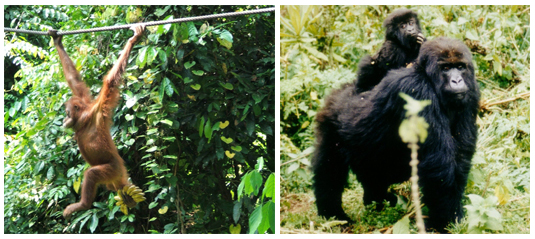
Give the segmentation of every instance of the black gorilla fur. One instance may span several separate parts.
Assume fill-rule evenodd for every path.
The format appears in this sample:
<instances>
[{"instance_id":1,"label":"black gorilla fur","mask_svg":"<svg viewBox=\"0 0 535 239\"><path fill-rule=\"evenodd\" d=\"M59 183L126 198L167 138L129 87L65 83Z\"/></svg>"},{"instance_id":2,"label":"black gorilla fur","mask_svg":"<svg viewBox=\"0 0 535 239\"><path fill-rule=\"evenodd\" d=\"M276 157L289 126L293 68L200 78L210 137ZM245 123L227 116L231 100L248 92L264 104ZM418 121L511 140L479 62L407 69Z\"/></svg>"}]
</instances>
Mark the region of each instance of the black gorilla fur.
<instances>
[{"instance_id":1,"label":"black gorilla fur","mask_svg":"<svg viewBox=\"0 0 535 239\"><path fill-rule=\"evenodd\" d=\"M368 91L380 82L389 70L405 67L410 63L414 62L418 55L421 44L426 40L421 31L420 25L417 14L414 11L406 9L398 9L390 14L385 20L383 25L386 29L385 41L378 52L374 56L366 55L359 61L356 85L358 93Z\"/></svg>"},{"instance_id":2,"label":"black gorilla fur","mask_svg":"<svg viewBox=\"0 0 535 239\"><path fill-rule=\"evenodd\" d=\"M479 89L474 77L474 68L470 51L461 41L442 37L424 43L414 67L391 70L388 74L373 90L356 94L355 84L349 83L342 88L334 91L325 100L325 106L317 114L316 138L317 142L313 162L315 196L319 215L351 221L341 207L342 192L347 181L349 167L355 173L364 190L364 203L369 204L374 200L380 207L385 199L392 205L396 205L396 196L387 192L389 185L406 181L410 176L410 151L398 134L398 129L405 116L404 101L398 94L402 92L418 100L431 100L431 105L427 106L420 113L429 125L427 139L420 147L418 154L420 162L418 166L419 183L422 188L424 203L428 206L429 219L425 224L443 233L447 224L463 217L462 205L461 201L471 164L471 159L475 151L477 134L476 117L479 107Z\"/></svg>"}]
</instances>

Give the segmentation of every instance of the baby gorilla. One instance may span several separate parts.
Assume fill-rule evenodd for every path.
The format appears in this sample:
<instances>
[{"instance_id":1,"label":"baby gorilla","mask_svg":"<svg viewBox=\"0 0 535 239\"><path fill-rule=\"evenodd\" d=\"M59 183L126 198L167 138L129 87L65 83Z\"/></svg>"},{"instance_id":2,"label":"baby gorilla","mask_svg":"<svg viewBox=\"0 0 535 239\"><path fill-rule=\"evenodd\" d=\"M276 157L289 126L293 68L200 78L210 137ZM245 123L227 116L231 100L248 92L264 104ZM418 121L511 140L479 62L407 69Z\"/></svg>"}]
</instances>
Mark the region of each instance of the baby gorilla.
<instances>
[{"instance_id":1,"label":"baby gorilla","mask_svg":"<svg viewBox=\"0 0 535 239\"><path fill-rule=\"evenodd\" d=\"M389 15L385 20L383 25L386 29L386 34L385 41L379 51L373 57L369 55L364 56L360 61L358 67L359 69L357 74L356 89L358 93L369 90L379 83L389 70L393 69L397 69L401 67L406 67L416 59L422 43L426 40L421 31L419 21L417 15L414 11L406 9L398 9Z\"/></svg>"},{"instance_id":2,"label":"baby gorilla","mask_svg":"<svg viewBox=\"0 0 535 239\"><path fill-rule=\"evenodd\" d=\"M325 100L325 106L317 113L316 144L313 162L315 196L319 215L351 221L342 208L342 197L349 170L355 173L364 190L363 200L365 205L377 201L379 209L385 200L392 205L396 205L396 197L386 191L391 184L404 182L410 178L410 151L406 144L402 142L398 132L399 127L405 116L404 101L399 95L404 93L417 100L430 100L431 104L423 109L420 114L429 125L427 138L418 151L419 163L418 168L419 184L422 188L423 196L422 200L428 208L428 220L425 226L444 232L447 224L463 217L462 198L476 145L477 133L476 117L479 109L479 90L474 74L474 68L470 51L461 41L441 37L424 43L414 67L393 70L375 87L370 91L359 94L355 92L355 84L347 84L341 89L333 91Z\"/></svg>"}]
</instances>

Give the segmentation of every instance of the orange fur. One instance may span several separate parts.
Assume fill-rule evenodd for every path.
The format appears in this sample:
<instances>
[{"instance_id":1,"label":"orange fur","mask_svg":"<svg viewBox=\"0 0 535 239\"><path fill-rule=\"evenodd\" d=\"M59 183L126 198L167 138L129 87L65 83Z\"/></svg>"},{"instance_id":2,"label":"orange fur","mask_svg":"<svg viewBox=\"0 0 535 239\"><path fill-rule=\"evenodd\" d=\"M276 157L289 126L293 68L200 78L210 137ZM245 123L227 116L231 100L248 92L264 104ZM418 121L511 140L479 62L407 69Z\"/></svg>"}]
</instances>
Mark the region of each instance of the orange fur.
<instances>
[{"instance_id":1,"label":"orange fur","mask_svg":"<svg viewBox=\"0 0 535 239\"><path fill-rule=\"evenodd\" d=\"M82 80L72 61L68 56L61 42L62 36L54 36L54 42L60 58L66 80L73 93L73 97L66 102L67 115L64 121L64 126L73 128L80 151L84 159L91 167L85 170L80 202L69 205L63 212L64 218L69 218L73 212L89 209L96 195L97 185L105 185L110 190L116 191L128 184L127 180L128 176L123 160L120 156L110 134L113 112L118 103L119 97L119 91L118 87L121 83L121 77L126 67L129 55L133 47L144 31L144 25L137 25L134 29L134 36L128 40L122 54L114 66L104 78L101 91L95 100L91 95L89 89Z\"/></svg>"}]
</instances>

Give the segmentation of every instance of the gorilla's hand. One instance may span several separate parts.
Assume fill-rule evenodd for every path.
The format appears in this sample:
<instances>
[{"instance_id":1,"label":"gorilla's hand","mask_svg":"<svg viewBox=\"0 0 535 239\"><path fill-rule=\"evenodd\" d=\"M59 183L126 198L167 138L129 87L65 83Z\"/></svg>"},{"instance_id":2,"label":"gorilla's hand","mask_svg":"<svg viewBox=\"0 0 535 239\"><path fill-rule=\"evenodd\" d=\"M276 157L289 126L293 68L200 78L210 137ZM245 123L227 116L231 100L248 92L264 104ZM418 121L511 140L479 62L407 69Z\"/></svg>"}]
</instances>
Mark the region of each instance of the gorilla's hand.
<instances>
[{"instance_id":1,"label":"gorilla's hand","mask_svg":"<svg viewBox=\"0 0 535 239\"><path fill-rule=\"evenodd\" d=\"M426 41L426 40L425 36L421 33L418 33L417 38L417 43L420 44L424 44L422 43Z\"/></svg>"}]
</instances>

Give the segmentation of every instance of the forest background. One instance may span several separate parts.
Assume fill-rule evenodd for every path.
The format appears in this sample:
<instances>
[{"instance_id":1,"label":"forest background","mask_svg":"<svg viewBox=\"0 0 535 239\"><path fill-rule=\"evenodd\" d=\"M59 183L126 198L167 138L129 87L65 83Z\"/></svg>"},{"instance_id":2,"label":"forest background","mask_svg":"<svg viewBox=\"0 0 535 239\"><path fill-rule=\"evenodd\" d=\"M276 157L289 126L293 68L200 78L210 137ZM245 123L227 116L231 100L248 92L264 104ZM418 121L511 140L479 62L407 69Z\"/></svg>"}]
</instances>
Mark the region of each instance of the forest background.
<instances>
[{"instance_id":1,"label":"forest background","mask_svg":"<svg viewBox=\"0 0 535 239\"><path fill-rule=\"evenodd\" d=\"M358 222L351 227L345 227L342 222L318 217L313 194L310 167L311 154L314 149L314 118L324 99L332 90L355 79L359 60L366 54L374 54L384 41L385 30L382 24L387 15L397 8L405 7L418 12L423 34L430 40L443 35L461 40L471 49L481 91L482 105L477 121L479 132L477 151L472 161L473 165L463 201L466 209L466 219L449 227L450 233L530 233L530 227L530 13L530 6L281 6L281 71L280 78L281 100L280 104L281 160L281 233L321 233L326 232L367 233L416 233L413 216L414 211L407 199L411 193L408 182L390 187L405 202L378 212L362 204L363 191L353 174L349 177L348 186L343 196L343 207L350 217Z\"/></svg>"},{"instance_id":2,"label":"forest background","mask_svg":"<svg viewBox=\"0 0 535 239\"><path fill-rule=\"evenodd\" d=\"M64 79L58 55L49 36L6 32L4 42L4 233L275 233L275 131L275 12L266 13L147 27L145 35L133 49L124 77L120 103L113 119L112 136L133 182L144 190L147 199L124 215L115 204L113 191L100 190L91 210L76 212L69 221L63 219L62 212L66 206L79 200L80 185L84 171L88 166L82 159L71 130L61 127L64 116L64 102L72 95ZM4 6L4 27L47 32L48 28L67 31L259 9L270 6L35 6ZM132 31L125 29L63 36L63 44L94 96L99 92L104 74L113 66Z\"/></svg>"}]
</instances>

